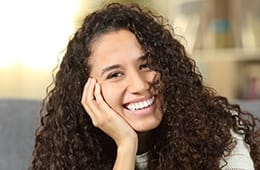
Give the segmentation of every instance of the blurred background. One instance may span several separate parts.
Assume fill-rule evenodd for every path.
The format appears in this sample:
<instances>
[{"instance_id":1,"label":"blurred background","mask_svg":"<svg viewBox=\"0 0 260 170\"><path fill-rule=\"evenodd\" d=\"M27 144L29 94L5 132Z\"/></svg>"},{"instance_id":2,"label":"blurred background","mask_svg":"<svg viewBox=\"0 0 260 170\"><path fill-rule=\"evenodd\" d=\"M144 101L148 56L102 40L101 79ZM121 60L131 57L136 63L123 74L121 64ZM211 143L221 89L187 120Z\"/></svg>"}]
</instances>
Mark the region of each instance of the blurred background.
<instances>
[{"instance_id":1,"label":"blurred background","mask_svg":"<svg viewBox=\"0 0 260 170\"><path fill-rule=\"evenodd\" d=\"M218 94L226 96L231 99L242 99L249 100L260 99L260 0L254 0L155 0L117 0L124 3L135 2L151 9L167 18L168 22L172 24L177 34L183 37L180 39L186 48L190 56L195 59L200 70L204 77L204 83L216 89ZM42 1L38 0L0 0L0 18L1 22L0 33L0 98L42 99L46 94L46 88L52 81L53 70L61 59L69 39L81 23L84 16L108 2L104 0L46 0Z\"/></svg>"}]
</instances>

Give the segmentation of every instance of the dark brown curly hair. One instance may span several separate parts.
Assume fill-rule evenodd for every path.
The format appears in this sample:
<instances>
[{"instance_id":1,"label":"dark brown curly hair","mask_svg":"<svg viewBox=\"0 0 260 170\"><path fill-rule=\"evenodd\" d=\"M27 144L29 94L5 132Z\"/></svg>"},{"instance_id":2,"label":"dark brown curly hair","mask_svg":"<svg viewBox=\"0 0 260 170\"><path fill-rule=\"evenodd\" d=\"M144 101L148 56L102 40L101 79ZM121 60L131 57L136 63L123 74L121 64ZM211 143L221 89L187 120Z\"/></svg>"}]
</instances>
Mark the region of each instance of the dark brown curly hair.
<instances>
[{"instance_id":1,"label":"dark brown curly hair","mask_svg":"<svg viewBox=\"0 0 260 170\"><path fill-rule=\"evenodd\" d=\"M260 168L260 158L259 119L255 118L249 113L242 112L239 106L230 104L225 97L216 96L214 90L203 85L201 74L198 72L194 61L188 57L183 45L177 40L171 26L165 22L163 18L155 15L147 9L141 9L137 4L125 5L114 3L92 13L86 17L81 27L69 42L67 49L54 81L54 88L48 91L48 95L43 102L41 113L41 124L36 133L36 141L33 154L34 158L30 169L37 170L44 170L48 169L55 170L101 170L112 169L116 155L116 146L112 139L93 125L91 120L81 104L81 99L83 88L88 78L89 70L87 63L93 41L99 36L110 31L125 29L133 32L147 54L150 68L156 70L161 74L163 106L164 116L160 125L156 128L152 138L149 152L148 169L155 170L185 169L190 170L203 169L219 169L220 160L230 153L234 146L235 142L232 137L231 130L244 136L246 143L250 145L251 153L256 170Z\"/></svg>"}]
</instances>

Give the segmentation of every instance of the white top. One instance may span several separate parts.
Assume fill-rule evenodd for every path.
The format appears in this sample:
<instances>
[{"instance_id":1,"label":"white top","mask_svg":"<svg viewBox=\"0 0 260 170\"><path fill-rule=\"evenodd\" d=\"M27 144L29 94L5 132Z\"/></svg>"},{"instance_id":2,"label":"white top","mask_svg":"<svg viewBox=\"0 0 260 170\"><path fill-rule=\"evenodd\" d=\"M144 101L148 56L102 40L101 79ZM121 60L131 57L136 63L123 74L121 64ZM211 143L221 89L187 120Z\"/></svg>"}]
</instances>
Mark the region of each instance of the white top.
<instances>
[{"instance_id":1,"label":"white top","mask_svg":"<svg viewBox=\"0 0 260 170\"><path fill-rule=\"evenodd\" d=\"M254 165L252 159L250 155L250 149L248 145L244 141L244 137L236 133L234 133L231 129L231 133L233 137L236 141L237 143L235 147L232 151L230 155L227 157L225 157L227 164L223 169L224 170L229 170L233 169L238 170L254 170ZM220 166L225 165L225 161L223 160L220 161Z\"/></svg>"},{"instance_id":2,"label":"white top","mask_svg":"<svg viewBox=\"0 0 260 170\"><path fill-rule=\"evenodd\" d=\"M145 170L147 166L148 162L148 152L146 152L142 154L136 156L136 168L139 170Z\"/></svg>"},{"instance_id":3,"label":"white top","mask_svg":"<svg viewBox=\"0 0 260 170\"><path fill-rule=\"evenodd\" d=\"M227 165L221 169L226 170L254 170L254 165L252 159L250 155L250 149L248 145L244 142L244 137L238 134L231 131L231 133L233 137L236 141L237 143L233 150L228 157L225 157L225 161L223 160L220 161L220 167L221 167L227 163ZM136 158L136 166L138 170L145 170L146 166L147 168L148 158L148 153L144 153L140 155L137 155Z\"/></svg>"}]
</instances>

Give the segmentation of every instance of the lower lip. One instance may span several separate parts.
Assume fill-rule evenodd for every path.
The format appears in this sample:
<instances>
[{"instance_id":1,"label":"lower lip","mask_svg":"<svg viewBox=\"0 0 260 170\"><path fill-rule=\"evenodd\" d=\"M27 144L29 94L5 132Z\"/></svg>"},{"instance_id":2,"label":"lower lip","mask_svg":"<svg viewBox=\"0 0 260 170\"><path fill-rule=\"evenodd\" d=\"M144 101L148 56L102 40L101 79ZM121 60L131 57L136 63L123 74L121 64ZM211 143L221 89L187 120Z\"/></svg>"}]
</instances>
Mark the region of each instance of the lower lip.
<instances>
[{"instance_id":1,"label":"lower lip","mask_svg":"<svg viewBox=\"0 0 260 170\"><path fill-rule=\"evenodd\" d=\"M154 100L153 104L148 107L143 109L137 110L132 111L127 109L126 110L132 114L139 115L148 115L154 112L155 108L155 102Z\"/></svg>"}]
</instances>

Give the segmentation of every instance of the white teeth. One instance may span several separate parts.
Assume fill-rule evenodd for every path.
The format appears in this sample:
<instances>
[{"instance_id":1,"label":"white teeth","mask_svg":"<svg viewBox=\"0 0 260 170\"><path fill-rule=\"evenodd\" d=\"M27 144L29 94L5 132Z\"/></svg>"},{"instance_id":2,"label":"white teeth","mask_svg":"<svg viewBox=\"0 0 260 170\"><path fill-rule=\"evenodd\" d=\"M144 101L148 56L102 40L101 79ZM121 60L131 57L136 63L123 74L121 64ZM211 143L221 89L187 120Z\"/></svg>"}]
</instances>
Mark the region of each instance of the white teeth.
<instances>
[{"instance_id":1,"label":"white teeth","mask_svg":"<svg viewBox=\"0 0 260 170\"><path fill-rule=\"evenodd\" d=\"M147 100L141 102L133 103L130 104L125 107L131 111L139 110L147 107L151 106L154 101L154 95L153 97Z\"/></svg>"}]
</instances>

